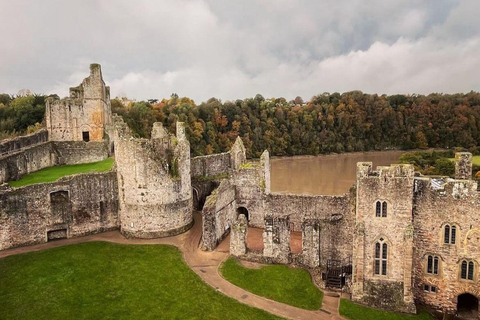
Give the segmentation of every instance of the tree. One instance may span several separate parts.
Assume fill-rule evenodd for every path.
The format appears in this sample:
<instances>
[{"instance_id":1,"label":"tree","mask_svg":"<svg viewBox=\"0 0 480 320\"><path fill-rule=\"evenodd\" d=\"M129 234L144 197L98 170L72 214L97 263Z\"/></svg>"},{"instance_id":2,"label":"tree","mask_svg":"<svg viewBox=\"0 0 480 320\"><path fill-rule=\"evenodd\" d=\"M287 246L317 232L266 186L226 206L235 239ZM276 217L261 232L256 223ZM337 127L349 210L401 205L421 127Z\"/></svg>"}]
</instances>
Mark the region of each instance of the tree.
<instances>
[{"instance_id":1,"label":"tree","mask_svg":"<svg viewBox=\"0 0 480 320\"><path fill-rule=\"evenodd\" d=\"M424 133L420 131L418 132L417 133L417 137L416 135L417 141L417 147L421 149L425 149L428 148L428 142L426 137Z\"/></svg>"}]
</instances>

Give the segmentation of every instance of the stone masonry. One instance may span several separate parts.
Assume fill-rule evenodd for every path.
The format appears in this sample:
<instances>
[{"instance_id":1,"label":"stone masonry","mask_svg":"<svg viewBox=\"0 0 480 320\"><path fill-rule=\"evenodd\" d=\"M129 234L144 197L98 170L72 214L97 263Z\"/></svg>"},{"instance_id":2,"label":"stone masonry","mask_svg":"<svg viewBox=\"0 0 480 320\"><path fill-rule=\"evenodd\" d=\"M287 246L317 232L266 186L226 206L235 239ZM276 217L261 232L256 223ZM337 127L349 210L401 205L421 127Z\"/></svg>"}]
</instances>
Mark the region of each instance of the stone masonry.
<instances>
[{"instance_id":1,"label":"stone masonry","mask_svg":"<svg viewBox=\"0 0 480 320\"><path fill-rule=\"evenodd\" d=\"M110 102L110 88L104 84L100 65L96 64L90 64L90 75L77 87L70 88L70 97L61 100L47 99L46 110L46 123L49 134L49 139L53 141L103 141L105 136L111 128L112 122L112 118Z\"/></svg>"},{"instance_id":2,"label":"stone masonry","mask_svg":"<svg viewBox=\"0 0 480 320\"><path fill-rule=\"evenodd\" d=\"M77 87L70 89L70 97L59 100L48 99L46 114L47 129L31 135L1 142L0 150L0 250L58 239L78 236L117 228L128 237L152 238L173 235L186 231L192 224L193 197L196 208L203 209L203 236L200 245L203 250L213 250L230 232L230 251L233 256L266 263L291 263L313 269L329 278L332 264L351 274L344 278L345 290L351 294L354 301L379 308L412 313L416 310L415 302L423 303L447 314L467 312L478 315L480 292L480 199L476 181L472 179L472 154L456 153L455 179L420 176L410 164L373 168L371 163L358 163L356 182L349 192L339 196L282 194L272 192L270 186L270 156L266 150L259 160L246 160L245 147L238 137L229 152L190 159L190 148L183 123L177 122L175 135L171 134L158 122L153 125L151 139L136 139L120 117L111 114L109 88L105 86L99 64L91 64L89 76ZM64 164L98 161L110 156L115 152L115 166L110 172L82 174L63 178L56 182L13 188L5 183L46 167ZM263 228L263 251L254 251L247 247L248 227ZM302 232L302 249L300 253L291 253L290 236L291 231Z\"/></svg>"}]
</instances>

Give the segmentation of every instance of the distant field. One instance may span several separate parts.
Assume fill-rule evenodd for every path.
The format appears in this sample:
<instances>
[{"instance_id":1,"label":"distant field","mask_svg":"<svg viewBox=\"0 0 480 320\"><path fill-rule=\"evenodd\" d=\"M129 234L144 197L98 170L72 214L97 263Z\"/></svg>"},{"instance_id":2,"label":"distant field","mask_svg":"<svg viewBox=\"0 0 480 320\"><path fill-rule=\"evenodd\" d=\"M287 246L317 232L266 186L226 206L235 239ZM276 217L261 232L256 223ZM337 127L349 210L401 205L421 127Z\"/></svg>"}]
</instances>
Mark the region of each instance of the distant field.
<instances>
[{"instance_id":1,"label":"distant field","mask_svg":"<svg viewBox=\"0 0 480 320\"><path fill-rule=\"evenodd\" d=\"M10 186L15 187L20 187L33 184L40 183L44 183L57 181L59 178L70 175L82 173L99 172L109 171L112 167L114 162L114 158L108 158L104 160L99 162L82 164L72 165L65 165L46 168L23 176L20 180L16 181L12 181L8 182Z\"/></svg>"},{"instance_id":2,"label":"distant field","mask_svg":"<svg viewBox=\"0 0 480 320\"><path fill-rule=\"evenodd\" d=\"M478 156L473 156L473 164L478 165L480 166L480 155L476 155Z\"/></svg>"},{"instance_id":3,"label":"distant field","mask_svg":"<svg viewBox=\"0 0 480 320\"><path fill-rule=\"evenodd\" d=\"M473 156L472 163L475 165L479 165L480 167L480 155L475 155L477 156ZM454 161L455 161L455 158L449 158L449 160Z\"/></svg>"},{"instance_id":4,"label":"distant field","mask_svg":"<svg viewBox=\"0 0 480 320\"><path fill-rule=\"evenodd\" d=\"M163 245L125 245L102 242L90 242L12 256L0 259L0 319L36 320L77 319L113 319L117 320L138 319L146 320L153 319L230 320L247 320L251 319L266 320L281 319L264 311L250 307L220 293L202 281L185 263L181 252L175 247Z\"/></svg>"},{"instance_id":5,"label":"distant field","mask_svg":"<svg viewBox=\"0 0 480 320\"><path fill-rule=\"evenodd\" d=\"M238 286L255 294L266 297L270 299L304 309L316 310L320 308L322 303L323 293L315 287L308 272L299 268L291 268L287 266L280 265L264 266L259 269L251 269L243 267L234 258L229 258L221 265L221 272L225 279Z\"/></svg>"}]
</instances>

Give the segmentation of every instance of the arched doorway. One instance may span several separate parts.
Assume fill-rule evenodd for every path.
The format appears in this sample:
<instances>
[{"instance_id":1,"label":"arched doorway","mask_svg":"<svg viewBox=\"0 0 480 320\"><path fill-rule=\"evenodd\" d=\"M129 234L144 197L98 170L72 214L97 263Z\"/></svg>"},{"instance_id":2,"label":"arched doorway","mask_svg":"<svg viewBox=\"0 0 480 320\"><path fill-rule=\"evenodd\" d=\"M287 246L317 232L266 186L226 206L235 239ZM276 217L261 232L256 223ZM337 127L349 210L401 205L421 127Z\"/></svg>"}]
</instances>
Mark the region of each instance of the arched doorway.
<instances>
[{"instance_id":1,"label":"arched doorway","mask_svg":"<svg viewBox=\"0 0 480 320\"><path fill-rule=\"evenodd\" d=\"M473 295L468 293L464 293L464 294L459 295L457 299L457 312L458 316L469 319L477 319L478 315L478 299Z\"/></svg>"},{"instance_id":2,"label":"arched doorway","mask_svg":"<svg viewBox=\"0 0 480 320\"><path fill-rule=\"evenodd\" d=\"M249 214L248 210L244 207L238 207L237 210L237 217L241 214L245 215L245 216L248 222L250 220L249 218Z\"/></svg>"}]
</instances>

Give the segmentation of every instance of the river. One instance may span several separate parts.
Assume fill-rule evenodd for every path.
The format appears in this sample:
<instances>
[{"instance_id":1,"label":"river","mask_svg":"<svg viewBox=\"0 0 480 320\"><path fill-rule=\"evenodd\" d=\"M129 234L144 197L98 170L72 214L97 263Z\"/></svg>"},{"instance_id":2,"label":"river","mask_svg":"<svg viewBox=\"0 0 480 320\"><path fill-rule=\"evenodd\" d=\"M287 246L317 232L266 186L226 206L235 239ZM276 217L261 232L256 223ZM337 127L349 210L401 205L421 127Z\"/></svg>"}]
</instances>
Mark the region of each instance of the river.
<instances>
[{"instance_id":1,"label":"river","mask_svg":"<svg viewBox=\"0 0 480 320\"><path fill-rule=\"evenodd\" d=\"M383 151L379 152L351 153L316 156L271 158L271 191L280 193L338 195L347 192L355 182L356 168L356 163L364 161L373 162L373 167L393 164L397 162L399 157L407 151Z\"/></svg>"}]
</instances>

